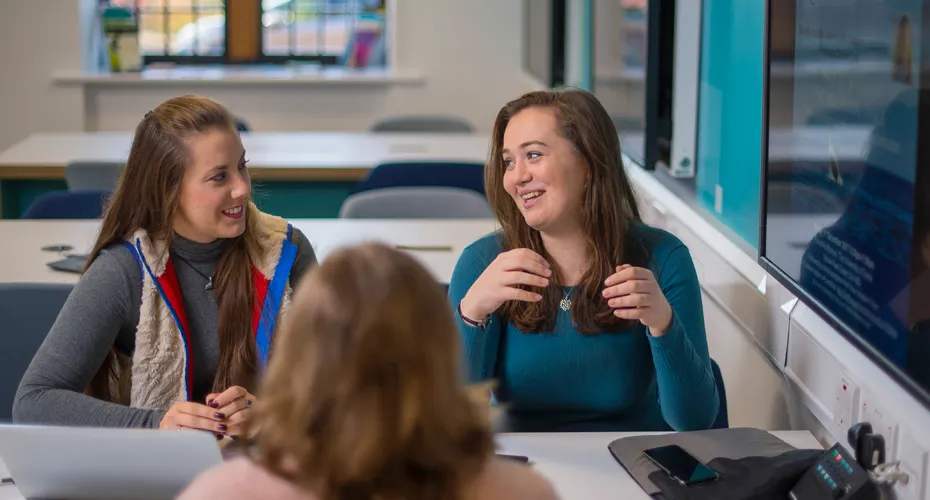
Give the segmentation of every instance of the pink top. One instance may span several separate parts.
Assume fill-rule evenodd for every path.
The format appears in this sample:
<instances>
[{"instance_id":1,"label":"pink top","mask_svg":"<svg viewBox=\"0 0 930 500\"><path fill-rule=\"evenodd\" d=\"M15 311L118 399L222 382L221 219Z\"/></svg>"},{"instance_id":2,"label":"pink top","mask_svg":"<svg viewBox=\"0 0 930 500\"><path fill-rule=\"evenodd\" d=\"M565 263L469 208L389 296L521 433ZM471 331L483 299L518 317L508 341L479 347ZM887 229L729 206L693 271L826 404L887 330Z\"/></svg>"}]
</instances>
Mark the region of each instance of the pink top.
<instances>
[{"instance_id":1,"label":"pink top","mask_svg":"<svg viewBox=\"0 0 930 500\"><path fill-rule=\"evenodd\" d=\"M178 500L190 500L223 498L229 500L272 498L279 500L316 500L320 498L312 492L301 488L271 473L251 460L244 458L238 458L211 469L198 476L178 498ZM558 496L549 482L530 467L518 463L500 459L493 459L464 497L469 500L518 500L522 499L545 500L558 500Z\"/></svg>"}]
</instances>

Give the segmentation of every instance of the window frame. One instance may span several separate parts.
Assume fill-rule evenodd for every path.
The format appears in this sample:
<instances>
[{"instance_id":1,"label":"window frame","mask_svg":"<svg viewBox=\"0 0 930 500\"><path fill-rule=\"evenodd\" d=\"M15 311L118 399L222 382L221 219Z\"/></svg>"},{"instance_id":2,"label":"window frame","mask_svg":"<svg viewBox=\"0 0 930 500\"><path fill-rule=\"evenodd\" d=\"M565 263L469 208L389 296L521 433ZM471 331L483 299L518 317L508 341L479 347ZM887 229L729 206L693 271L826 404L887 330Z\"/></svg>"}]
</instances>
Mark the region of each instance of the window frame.
<instances>
[{"instance_id":1,"label":"window frame","mask_svg":"<svg viewBox=\"0 0 930 500\"><path fill-rule=\"evenodd\" d=\"M144 68L151 65L170 64L181 66L214 65L265 65L269 64L282 65L294 62L303 63L316 63L323 67L339 66L345 55L317 54L264 54L264 31L262 21L264 13L261 0L225 0L222 13L226 19L224 26L223 55L168 54L170 45L169 38L170 34L166 26L164 31L166 38L163 54L141 54ZM255 36L257 46L252 46L240 54L236 51L230 52L230 11L236 16L244 16L253 33L239 34L243 37ZM139 19L147 13L163 15L167 24L172 11L166 0L161 10L140 8L139 0L134 0L133 13ZM391 0L382 0L385 22L383 37L390 45L391 21ZM197 1L191 11L195 13L195 23L199 16L201 10ZM386 46L385 60L390 61L390 46ZM345 14L348 15L361 15L363 11ZM210 9L209 13L216 12Z\"/></svg>"}]
</instances>

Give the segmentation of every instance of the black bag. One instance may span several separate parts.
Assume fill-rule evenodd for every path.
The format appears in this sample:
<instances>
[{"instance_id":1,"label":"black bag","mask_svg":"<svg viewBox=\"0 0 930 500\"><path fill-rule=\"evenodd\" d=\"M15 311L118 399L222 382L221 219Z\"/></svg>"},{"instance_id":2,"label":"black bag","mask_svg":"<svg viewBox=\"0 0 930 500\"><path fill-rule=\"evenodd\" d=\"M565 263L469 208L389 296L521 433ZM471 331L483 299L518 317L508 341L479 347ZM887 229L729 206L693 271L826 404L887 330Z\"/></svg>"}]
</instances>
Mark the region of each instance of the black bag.
<instances>
[{"instance_id":1,"label":"black bag","mask_svg":"<svg viewBox=\"0 0 930 500\"><path fill-rule=\"evenodd\" d=\"M772 457L748 457L739 459L717 458L705 464L719 474L719 480L686 486L661 471L652 472L648 477L661 491L652 497L661 500L786 500L791 489L799 481L801 477L823 454L823 450L794 450Z\"/></svg>"}]
</instances>

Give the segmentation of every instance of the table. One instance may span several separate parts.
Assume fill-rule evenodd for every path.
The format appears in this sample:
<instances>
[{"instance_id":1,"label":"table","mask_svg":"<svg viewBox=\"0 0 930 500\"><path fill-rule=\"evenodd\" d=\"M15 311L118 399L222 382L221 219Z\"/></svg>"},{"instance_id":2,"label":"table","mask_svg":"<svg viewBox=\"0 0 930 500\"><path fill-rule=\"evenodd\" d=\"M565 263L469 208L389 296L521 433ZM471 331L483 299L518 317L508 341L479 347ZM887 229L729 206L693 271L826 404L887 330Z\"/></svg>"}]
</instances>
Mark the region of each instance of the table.
<instances>
[{"instance_id":1,"label":"table","mask_svg":"<svg viewBox=\"0 0 930 500\"><path fill-rule=\"evenodd\" d=\"M607 448L608 444L618 438L641 435L646 433L599 433L547 433L501 434L497 439L501 452L529 457L535 469L550 480L561 498L566 500L583 499L599 499L650 500L648 496L614 459ZM774 431L774 435L796 448L808 448L823 449L822 445L807 431Z\"/></svg>"},{"instance_id":2,"label":"table","mask_svg":"<svg viewBox=\"0 0 930 500\"><path fill-rule=\"evenodd\" d=\"M251 132L241 134L253 180L263 184L267 196L257 201L267 204L266 211L292 217L335 216L342 201L356 182L363 178L377 164L400 160L486 162L489 150L489 136L481 134L428 133L416 134L354 132ZM31 135L0 154L0 185L4 199L0 207L14 217L18 216L38 194L56 189L64 189L65 165L74 160L126 161L132 140L132 132L72 132L68 133L39 133Z\"/></svg>"},{"instance_id":3,"label":"table","mask_svg":"<svg viewBox=\"0 0 930 500\"><path fill-rule=\"evenodd\" d=\"M488 154L489 136L481 134L423 133L414 134L355 132L249 132L241 135L253 177L258 180L359 180L377 163L395 160L411 160L486 161ZM39 133L31 135L0 154L0 179L64 179L64 168L70 162L76 160L94 160L122 162L127 158L132 139L132 132L75 132L71 133Z\"/></svg>"},{"instance_id":4,"label":"table","mask_svg":"<svg viewBox=\"0 0 930 500\"><path fill-rule=\"evenodd\" d=\"M477 239L498 229L497 224L493 219L479 220L447 220L425 219L392 220L380 219L303 219L290 222L307 236L321 260L336 247L368 240L383 241L405 249L413 254L441 282L448 283L457 260L464 248ZM0 282L76 283L80 275L51 270L46 264L60 258L58 253L41 251L42 246L56 244L68 244L74 247L73 253L89 253L99 230L100 220L47 221L29 220L0 220Z\"/></svg>"},{"instance_id":5,"label":"table","mask_svg":"<svg viewBox=\"0 0 930 500\"><path fill-rule=\"evenodd\" d=\"M501 452L527 456L533 461L533 467L550 480L563 500L584 499L602 499L649 500L649 498L608 452L607 446L612 440L644 433L528 433L524 434L502 434L497 437ZM807 431L775 431L774 435L797 448L822 448L821 444ZM14 486L2 486L0 490L0 500L23 500ZM6 473L0 462L0 474Z\"/></svg>"}]
</instances>

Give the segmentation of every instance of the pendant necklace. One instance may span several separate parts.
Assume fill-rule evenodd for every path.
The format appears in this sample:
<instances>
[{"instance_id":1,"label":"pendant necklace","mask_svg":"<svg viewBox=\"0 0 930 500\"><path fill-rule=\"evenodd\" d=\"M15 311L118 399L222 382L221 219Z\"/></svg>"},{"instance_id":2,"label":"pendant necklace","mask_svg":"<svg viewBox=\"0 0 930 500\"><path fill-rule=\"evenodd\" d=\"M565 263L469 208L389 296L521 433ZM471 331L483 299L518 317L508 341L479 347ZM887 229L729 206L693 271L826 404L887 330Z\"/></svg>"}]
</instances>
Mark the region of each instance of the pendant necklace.
<instances>
[{"instance_id":1,"label":"pendant necklace","mask_svg":"<svg viewBox=\"0 0 930 500\"><path fill-rule=\"evenodd\" d=\"M183 262L190 268L209 282L207 284L204 290L209 291L213 289L212 281L212 276L208 276L201 272L189 262L185 259L179 255L175 254L173 255Z\"/></svg>"},{"instance_id":2,"label":"pendant necklace","mask_svg":"<svg viewBox=\"0 0 930 500\"><path fill-rule=\"evenodd\" d=\"M566 312L570 310L572 304L571 295L576 285L573 285L569 290L566 295L562 298L559 305L562 310Z\"/></svg>"}]
</instances>

